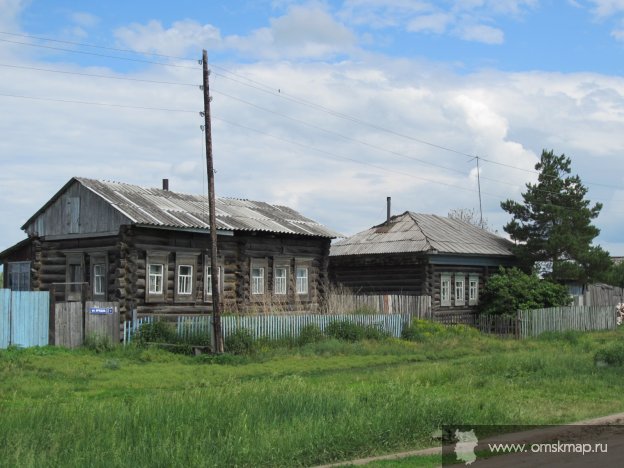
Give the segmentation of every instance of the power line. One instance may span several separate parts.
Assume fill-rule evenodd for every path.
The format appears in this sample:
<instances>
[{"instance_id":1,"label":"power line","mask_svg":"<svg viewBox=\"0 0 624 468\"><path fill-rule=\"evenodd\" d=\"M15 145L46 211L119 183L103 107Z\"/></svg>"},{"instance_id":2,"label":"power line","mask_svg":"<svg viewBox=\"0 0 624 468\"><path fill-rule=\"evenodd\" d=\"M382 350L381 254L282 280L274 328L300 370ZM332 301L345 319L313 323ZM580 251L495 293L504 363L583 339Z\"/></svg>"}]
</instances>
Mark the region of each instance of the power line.
<instances>
[{"instance_id":1,"label":"power line","mask_svg":"<svg viewBox=\"0 0 624 468\"><path fill-rule=\"evenodd\" d=\"M153 64L162 66L198 70L198 67L194 67L147 60L116 56L112 55L77 50L58 47L44 45L42 44L36 44L5 39L0 38L0 41L15 44L27 46L31 47L35 47L61 51L86 55L102 57L114 59L142 63Z\"/></svg>"},{"instance_id":2,"label":"power line","mask_svg":"<svg viewBox=\"0 0 624 468\"><path fill-rule=\"evenodd\" d=\"M103 46L81 42L62 40L44 37L12 32L0 31L0 34L34 39L52 42L88 47L104 50L108 50L143 55L149 55L158 57L175 59L180 60L196 61L196 59L191 59L191 58L167 55L153 52L128 49Z\"/></svg>"},{"instance_id":3,"label":"power line","mask_svg":"<svg viewBox=\"0 0 624 468\"><path fill-rule=\"evenodd\" d=\"M287 119L314 129L351 141L367 146L374 149L388 153L424 164L465 175L464 171L430 162L425 160L394 151L357 139L332 130L327 129L294 117L266 108L245 100L217 90L213 90L213 92L261 110ZM493 181L497 182L496 180L492 179Z\"/></svg>"},{"instance_id":4,"label":"power line","mask_svg":"<svg viewBox=\"0 0 624 468\"><path fill-rule=\"evenodd\" d=\"M89 101L73 100L49 98L12 94L0 93L0 96L5 97L25 99L31 100L46 101L66 103L112 107L119 108L123 108L143 110L153 110L184 113L193 113L198 114L198 111L194 111L182 109L161 108L155 107L136 106L116 104L114 103L105 103Z\"/></svg>"},{"instance_id":5,"label":"power line","mask_svg":"<svg viewBox=\"0 0 624 468\"><path fill-rule=\"evenodd\" d=\"M0 63L0 67L5 67L17 69L21 69L54 73L75 75L82 76L100 78L139 82L185 86L199 87L198 84L175 82L164 81L144 79L123 77L87 73L70 71L59 70L26 66L8 64Z\"/></svg>"},{"instance_id":6,"label":"power line","mask_svg":"<svg viewBox=\"0 0 624 468\"><path fill-rule=\"evenodd\" d=\"M229 76L221 74L216 75L238 83L279 97L283 99L322 111L339 118L363 125L442 150L475 159L476 155L410 136L334 110L307 100L287 95L277 88L265 84L236 73L226 68L213 64L211 67L220 69L233 76L244 79L247 83L234 79ZM135 54L148 55L179 60L196 61L187 57L175 56L146 51L140 51L129 49L110 47L80 42L62 40L32 35L0 31L1 34L53 42ZM145 60L101 54L16 41L12 41L0 38L0 41L29 46L104 57L108 58L173 67L194 69L198 68ZM481 161L532 174L539 174L539 172L496 161L483 157L478 157ZM585 181L585 184L619 189L619 186L590 181ZM170 82L160 82L164 84L179 84ZM127 79L131 81L143 81L138 79ZM148 82L157 82L149 80L142 80ZM83 74L87 76L97 76L95 75ZM53 70L40 70L44 72ZM497 182L494 178L489 180ZM123 78L107 77L115 79ZM435 166L443 168L445 166ZM435 164L424 162L428 164Z\"/></svg>"}]
</instances>

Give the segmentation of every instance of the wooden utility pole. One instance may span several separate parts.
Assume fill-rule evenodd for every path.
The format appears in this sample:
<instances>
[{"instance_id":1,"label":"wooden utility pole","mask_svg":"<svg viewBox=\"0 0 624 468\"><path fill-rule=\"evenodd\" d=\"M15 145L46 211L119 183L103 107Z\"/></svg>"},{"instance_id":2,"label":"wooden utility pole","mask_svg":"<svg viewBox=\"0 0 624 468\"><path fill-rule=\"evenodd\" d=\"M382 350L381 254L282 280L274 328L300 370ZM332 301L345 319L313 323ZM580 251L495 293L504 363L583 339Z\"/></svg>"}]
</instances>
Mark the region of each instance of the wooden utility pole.
<instances>
[{"instance_id":1,"label":"wooden utility pole","mask_svg":"<svg viewBox=\"0 0 624 468\"><path fill-rule=\"evenodd\" d=\"M205 121L204 129L207 167L208 190L209 202L209 223L211 246L210 264L211 266L211 275L213 318L214 352L222 354L224 350L221 323L221 306L219 284L219 273L217 261L218 250L217 247L217 232L216 219L215 196L214 175L212 147L210 105L208 60L207 52L204 48L202 56L203 80L204 117Z\"/></svg>"}]
</instances>

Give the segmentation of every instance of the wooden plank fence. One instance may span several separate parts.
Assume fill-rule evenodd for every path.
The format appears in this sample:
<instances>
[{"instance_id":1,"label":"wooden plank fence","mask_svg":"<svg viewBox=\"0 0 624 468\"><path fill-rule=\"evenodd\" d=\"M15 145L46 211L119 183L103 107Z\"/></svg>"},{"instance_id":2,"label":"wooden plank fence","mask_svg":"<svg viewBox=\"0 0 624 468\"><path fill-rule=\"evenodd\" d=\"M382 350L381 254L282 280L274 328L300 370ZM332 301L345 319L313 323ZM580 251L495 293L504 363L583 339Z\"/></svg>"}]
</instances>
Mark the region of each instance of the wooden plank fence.
<instances>
[{"instance_id":1,"label":"wooden plank fence","mask_svg":"<svg viewBox=\"0 0 624 468\"><path fill-rule=\"evenodd\" d=\"M374 295L364 295L331 293L327 301L326 308L328 314L338 314L359 313L359 310L364 309L370 310L380 314L410 314L414 317L426 319L432 319L431 296L400 295L396 294Z\"/></svg>"},{"instance_id":2,"label":"wooden plank fence","mask_svg":"<svg viewBox=\"0 0 624 468\"><path fill-rule=\"evenodd\" d=\"M116 344L120 342L120 323L118 303L114 302L87 301L84 305L80 302L61 302L55 304L54 315L54 345L73 348L83 345L85 338L93 334L108 337L112 343Z\"/></svg>"},{"instance_id":3,"label":"wooden plank fence","mask_svg":"<svg viewBox=\"0 0 624 468\"><path fill-rule=\"evenodd\" d=\"M553 331L558 332L572 330L586 331L615 329L616 325L616 320L617 312L615 306L571 306L569 307L561 307L531 310L518 311L518 318L521 325L520 337L522 338L539 336L541 333Z\"/></svg>"},{"instance_id":4,"label":"wooden plank fence","mask_svg":"<svg viewBox=\"0 0 624 468\"><path fill-rule=\"evenodd\" d=\"M84 341L83 304L80 302L64 302L54 304L55 309L54 318L54 346L63 346L69 348L75 348L81 346Z\"/></svg>"},{"instance_id":5,"label":"wooden plank fence","mask_svg":"<svg viewBox=\"0 0 624 468\"><path fill-rule=\"evenodd\" d=\"M545 332L574 330L585 331L615 329L617 313L615 306L569 306L562 307L519 311L515 314L493 315L462 313L452 313L436 314L433 320L446 325L455 325L460 324L472 326L484 333L502 336L520 338L536 337Z\"/></svg>"}]
</instances>

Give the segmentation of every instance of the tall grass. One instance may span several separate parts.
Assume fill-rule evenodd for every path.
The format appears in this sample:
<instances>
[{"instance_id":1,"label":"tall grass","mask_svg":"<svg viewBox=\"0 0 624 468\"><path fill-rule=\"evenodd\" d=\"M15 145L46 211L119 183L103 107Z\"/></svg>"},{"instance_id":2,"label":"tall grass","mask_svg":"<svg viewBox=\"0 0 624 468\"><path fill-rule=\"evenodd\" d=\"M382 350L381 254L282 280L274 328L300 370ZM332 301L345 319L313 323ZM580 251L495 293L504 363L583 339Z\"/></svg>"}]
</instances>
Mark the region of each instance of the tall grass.
<instances>
[{"instance_id":1,"label":"tall grass","mask_svg":"<svg viewBox=\"0 0 624 468\"><path fill-rule=\"evenodd\" d=\"M292 349L273 350L251 356L236 356L237 362L176 355L157 349L131 348L98 354L89 350L67 351L48 348L0 351L0 466L277 466L304 466L435 445L430 434L444 424L528 424L564 422L624 410L624 405L613 390L624 384L624 375L616 368L597 368L592 359L604 342L623 339L618 333L597 333L576 341L564 336L518 342L459 335L417 343L394 339L378 342L325 340Z\"/></svg>"}]
</instances>

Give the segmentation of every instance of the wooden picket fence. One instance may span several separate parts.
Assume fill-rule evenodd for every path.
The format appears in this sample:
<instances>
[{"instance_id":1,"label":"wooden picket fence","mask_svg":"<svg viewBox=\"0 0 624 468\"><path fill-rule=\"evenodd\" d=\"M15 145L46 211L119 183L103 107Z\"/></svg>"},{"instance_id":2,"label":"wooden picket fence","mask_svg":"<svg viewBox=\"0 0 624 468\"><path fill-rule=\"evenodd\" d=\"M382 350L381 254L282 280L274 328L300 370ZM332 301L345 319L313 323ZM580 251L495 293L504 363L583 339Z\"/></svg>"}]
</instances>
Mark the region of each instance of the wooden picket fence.
<instances>
[{"instance_id":1,"label":"wooden picket fence","mask_svg":"<svg viewBox=\"0 0 624 468\"><path fill-rule=\"evenodd\" d=\"M263 315L227 315L221 317L222 331L225 340L239 329L247 329L256 338L264 337L274 339L289 337L298 337L304 326L312 324L317 325L322 331L330 323L336 321L347 321L365 326L374 326L394 337L400 337L404 325L410 322L410 314L344 314L334 315L320 314L298 315ZM177 316L173 317L155 316L145 316L134 321L125 321L123 327L123 343L130 343L137 331L143 324L152 323L157 320L166 320L170 322L180 337L187 337L199 334L212 334L212 317L208 315L197 315L195 316Z\"/></svg>"},{"instance_id":2,"label":"wooden picket fence","mask_svg":"<svg viewBox=\"0 0 624 468\"><path fill-rule=\"evenodd\" d=\"M455 325L460 324L472 326L484 333L507 337L522 338L535 337L545 332L559 332L571 330L586 331L615 329L617 313L615 306L569 306L567 307L560 307L518 311L516 314L493 315L462 313L447 313L434 315L434 320L445 325Z\"/></svg>"},{"instance_id":3,"label":"wooden picket fence","mask_svg":"<svg viewBox=\"0 0 624 468\"><path fill-rule=\"evenodd\" d=\"M531 310L518 311L517 315L520 326L520 338L535 337L545 332L559 332L571 330L586 331L615 329L617 325L616 321L617 313L615 306L570 306Z\"/></svg>"}]
</instances>

